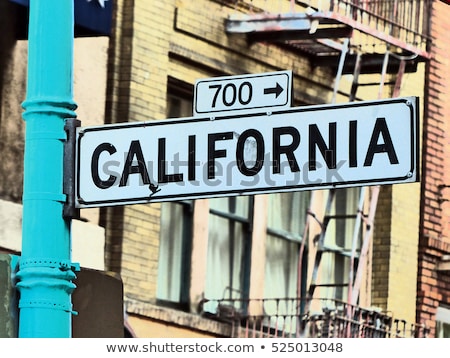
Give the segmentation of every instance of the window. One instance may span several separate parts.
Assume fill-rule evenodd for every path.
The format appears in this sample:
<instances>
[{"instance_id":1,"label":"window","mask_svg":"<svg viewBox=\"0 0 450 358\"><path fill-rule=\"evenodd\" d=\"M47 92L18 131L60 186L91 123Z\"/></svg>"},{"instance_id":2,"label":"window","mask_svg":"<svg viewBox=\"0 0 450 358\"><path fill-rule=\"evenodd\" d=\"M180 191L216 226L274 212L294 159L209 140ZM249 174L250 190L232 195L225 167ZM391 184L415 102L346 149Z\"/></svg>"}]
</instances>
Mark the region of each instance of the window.
<instances>
[{"instance_id":1,"label":"window","mask_svg":"<svg viewBox=\"0 0 450 358\"><path fill-rule=\"evenodd\" d=\"M307 248L305 245L301 261L300 257L300 248L303 238L307 210L310 199L310 192L294 192L290 193L269 194L266 247L266 261L264 287L264 299L282 299L280 300L267 300L264 306L265 313L272 317L271 321L266 323L272 327L281 327L285 324L285 329L289 328L295 333L296 322L285 318L296 314L300 308L297 298L304 295L306 282ZM299 266L300 264L301 280L298 279Z\"/></svg>"},{"instance_id":2,"label":"window","mask_svg":"<svg viewBox=\"0 0 450 358\"><path fill-rule=\"evenodd\" d=\"M209 231L206 280L205 291L205 297L216 299L244 299L248 297L250 266L251 234L251 222L253 203L253 197L249 196L241 196L237 197L210 199Z\"/></svg>"},{"instance_id":3,"label":"window","mask_svg":"<svg viewBox=\"0 0 450 358\"><path fill-rule=\"evenodd\" d=\"M435 337L438 338L450 338L450 307L446 306L441 306L437 308L436 319L436 332Z\"/></svg>"},{"instance_id":4,"label":"window","mask_svg":"<svg viewBox=\"0 0 450 358\"><path fill-rule=\"evenodd\" d=\"M265 291L264 298L292 298L298 296L297 287L297 275L299 259L298 256L305 223L305 216L309 202L309 192L294 192L290 193L282 193L269 195L268 214L268 221L266 249Z\"/></svg>"},{"instance_id":5,"label":"window","mask_svg":"<svg viewBox=\"0 0 450 358\"><path fill-rule=\"evenodd\" d=\"M184 201L173 203L162 203L161 208L160 251L158 266L157 300L169 303L178 307L187 309L189 298L189 278L190 260L192 229L192 217L193 205L191 201Z\"/></svg>"},{"instance_id":6,"label":"window","mask_svg":"<svg viewBox=\"0 0 450 358\"><path fill-rule=\"evenodd\" d=\"M325 285L320 292L322 297L324 297L342 300L347 300L348 290L348 280L350 265L350 256L352 248L353 235L356 221L356 217L360 188L336 189L334 204L331 214L332 218L329 222L324 242L325 247L325 251L322 257L321 278L320 283ZM361 236L359 232L355 249L359 252L361 241ZM357 262L355 259L355 269Z\"/></svg>"}]
</instances>

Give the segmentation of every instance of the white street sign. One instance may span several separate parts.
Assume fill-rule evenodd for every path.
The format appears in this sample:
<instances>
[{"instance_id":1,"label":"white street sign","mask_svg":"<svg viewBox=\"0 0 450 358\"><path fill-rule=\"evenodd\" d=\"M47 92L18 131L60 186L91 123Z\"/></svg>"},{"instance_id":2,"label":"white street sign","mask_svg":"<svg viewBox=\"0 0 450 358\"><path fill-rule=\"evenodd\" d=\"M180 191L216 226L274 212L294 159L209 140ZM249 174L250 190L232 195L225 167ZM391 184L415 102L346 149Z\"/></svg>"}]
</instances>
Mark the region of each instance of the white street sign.
<instances>
[{"instance_id":1,"label":"white street sign","mask_svg":"<svg viewBox=\"0 0 450 358\"><path fill-rule=\"evenodd\" d=\"M212 116L225 115L241 111L257 111L261 112L261 108L266 108L271 111L289 108L291 104L292 76L292 71L280 71L274 72L234 76L217 77L198 80L195 85L193 110L194 116L203 115L208 115Z\"/></svg>"},{"instance_id":2,"label":"white street sign","mask_svg":"<svg viewBox=\"0 0 450 358\"><path fill-rule=\"evenodd\" d=\"M77 143L76 206L80 208L215 197L223 196L383 184L404 183L418 181L418 144L419 131L417 97L409 97L379 101L357 102L335 105L299 107L270 113L265 112L219 117L212 121L209 117L196 117L78 128Z\"/></svg>"}]
</instances>

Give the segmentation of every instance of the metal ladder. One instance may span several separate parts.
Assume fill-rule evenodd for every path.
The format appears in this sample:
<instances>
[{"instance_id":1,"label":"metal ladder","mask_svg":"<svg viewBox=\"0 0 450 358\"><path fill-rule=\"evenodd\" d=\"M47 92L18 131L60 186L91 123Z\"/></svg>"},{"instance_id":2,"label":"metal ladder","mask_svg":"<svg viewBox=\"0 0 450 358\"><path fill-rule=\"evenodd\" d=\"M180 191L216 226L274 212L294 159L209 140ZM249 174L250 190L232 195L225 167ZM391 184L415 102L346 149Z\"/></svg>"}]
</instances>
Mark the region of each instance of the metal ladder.
<instances>
[{"instance_id":1,"label":"metal ladder","mask_svg":"<svg viewBox=\"0 0 450 358\"><path fill-rule=\"evenodd\" d=\"M360 187L358 204L355 212L351 214L337 215L332 213L334 204L336 200L336 189L330 189L326 203L323 216L319 218L311 211L315 204L313 195L311 199L311 205L306 217L303 245L305 245L307 235L312 219L320 225L320 234L314 239L316 247L314 258L314 263L309 282L309 286L306 291L306 300L302 311L309 313L311 303L317 287L347 286L347 317L353 316L351 310L358 302L364 272L371 244L374 227L374 222L380 189L380 186ZM325 241L326 234L330 221L337 219L355 219L349 263L348 282L339 284L322 283L318 282L319 271L324 253L332 253L345 252L344 248L330 247ZM335 101L346 55L349 48L349 39L345 40L341 53L332 101ZM354 101L356 97L356 92L359 84L358 80L361 67L361 54L358 52L353 75L353 81L349 96L349 101ZM397 97L400 92L401 83L405 69L405 59L399 57L400 61L392 97ZM390 54L388 50L384 58L379 86L378 99L382 98L383 87L385 82ZM360 252L357 256L358 242L361 241ZM304 247L300 247L300 252L303 253Z\"/></svg>"}]
</instances>

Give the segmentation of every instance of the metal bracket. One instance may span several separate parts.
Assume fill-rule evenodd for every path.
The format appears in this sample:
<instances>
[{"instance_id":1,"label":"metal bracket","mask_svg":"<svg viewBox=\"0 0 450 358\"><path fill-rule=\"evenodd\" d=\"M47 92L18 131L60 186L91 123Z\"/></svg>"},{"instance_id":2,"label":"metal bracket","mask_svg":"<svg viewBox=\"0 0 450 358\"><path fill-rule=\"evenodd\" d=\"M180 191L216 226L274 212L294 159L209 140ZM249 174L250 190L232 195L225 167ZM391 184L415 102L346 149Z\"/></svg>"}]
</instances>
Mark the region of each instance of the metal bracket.
<instances>
[{"instance_id":1,"label":"metal bracket","mask_svg":"<svg viewBox=\"0 0 450 358\"><path fill-rule=\"evenodd\" d=\"M64 158L63 181L63 191L66 196L66 201L63 210L63 218L77 219L80 217L80 213L79 209L75 208L75 168L76 146L76 128L81 126L81 121L74 118L69 118L65 120L64 130L67 132L67 140L64 144Z\"/></svg>"},{"instance_id":2,"label":"metal bracket","mask_svg":"<svg viewBox=\"0 0 450 358\"><path fill-rule=\"evenodd\" d=\"M443 190L447 188L450 188L450 184L441 184L437 186L438 192L437 202L440 204L450 201L450 199L444 198L444 195Z\"/></svg>"}]
</instances>

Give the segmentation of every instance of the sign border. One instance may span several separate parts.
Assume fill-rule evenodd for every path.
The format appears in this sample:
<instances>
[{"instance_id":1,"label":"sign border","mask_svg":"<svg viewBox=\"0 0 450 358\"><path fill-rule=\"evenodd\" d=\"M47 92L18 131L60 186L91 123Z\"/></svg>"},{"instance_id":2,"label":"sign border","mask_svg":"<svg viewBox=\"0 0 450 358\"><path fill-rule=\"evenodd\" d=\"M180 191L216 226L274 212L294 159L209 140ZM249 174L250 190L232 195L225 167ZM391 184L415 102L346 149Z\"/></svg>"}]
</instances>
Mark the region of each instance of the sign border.
<instances>
[{"instance_id":1,"label":"sign border","mask_svg":"<svg viewBox=\"0 0 450 358\"><path fill-rule=\"evenodd\" d=\"M154 197L149 199L149 196L130 199L118 199L94 201L86 201L79 196L80 176L80 160L79 156L80 142L84 133L91 132L136 127L149 127L157 125L170 125L182 122L211 122L210 117L192 117L161 120L154 120L142 122L130 122L89 127L77 127L75 202L75 208L85 208L134 204L139 204L174 201L231 196L264 194L285 192L315 190L368 186L387 184L395 184L399 181L420 182L420 153L419 132L420 126L418 97L401 97L392 99L354 102L339 104L318 105L299 107L293 107L289 109L271 112L275 114L293 113L329 110L340 108L372 106L379 104L402 103L408 106L410 110L411 132L411 156L410 171L405 176L384 178L373 180L359 180L340 182L329 182L295 185L277 187L273 190L265 188L252 188L237 190L204 192L195 194L189 193ZM241 118L260 116L266 116L268 112L242 114ZM214 120L236 119L236 115L218 116Z\"/></svg>"},{"instance_id":2,"label":"sign border","mask_svg":"<svg viewBox=\"0 0 450 358\"><path fill-rule=\"evenodd\" d=\"M255 113L261 112L266 108L266 113L273 108L286 109L292 108L293 75L291 70L284 70L286 71L271 72L255 74L246 74L234 76L213 77L196 81L194 88L193 107L193 116L201 117L211 113L210 117L215 117L217 114L221 117L233 113L242 113L242 111L255 111ZM230 81L239 80L247 78L256 78L276 76L280 76L281 75L286 75L288 79L287 83L289 88L286 88L287 94L286 102L282 104L269 106L262 106L248 107L233 109L225 109L204 111L198 112L197 109L197 90L198 84L205 82L220 82L229 80Z\"/></svg>"}]
</instances>

